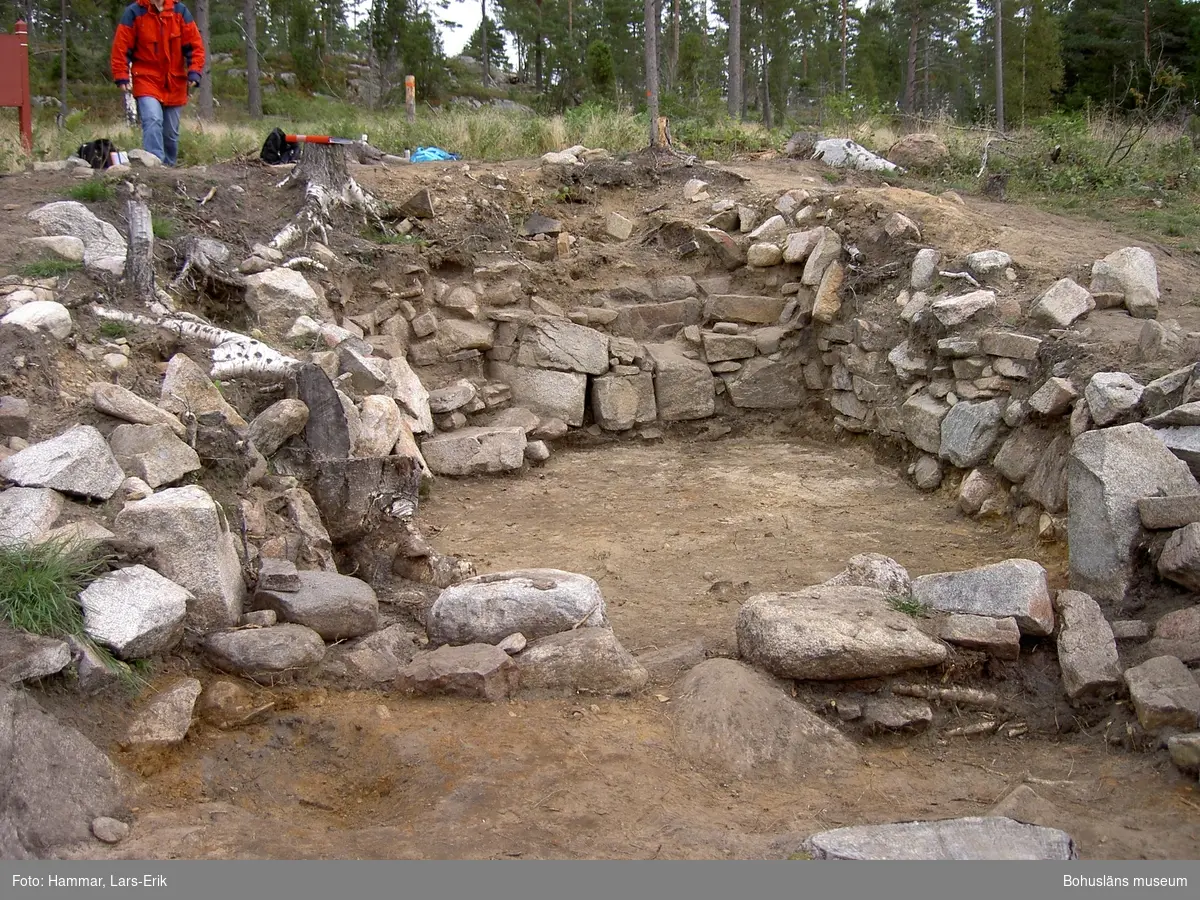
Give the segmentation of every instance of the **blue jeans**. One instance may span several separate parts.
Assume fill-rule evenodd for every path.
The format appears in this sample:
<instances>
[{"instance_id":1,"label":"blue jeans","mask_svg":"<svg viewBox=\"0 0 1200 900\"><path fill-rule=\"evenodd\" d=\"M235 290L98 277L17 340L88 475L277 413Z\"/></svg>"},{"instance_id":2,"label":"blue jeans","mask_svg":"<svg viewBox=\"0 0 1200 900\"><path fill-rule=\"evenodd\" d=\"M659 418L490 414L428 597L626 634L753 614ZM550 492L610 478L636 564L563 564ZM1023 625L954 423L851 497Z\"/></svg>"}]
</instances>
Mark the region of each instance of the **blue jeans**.
<instances>
[{"instance_id":1,"label":"blue jeans","mask_svg":"<svg viewBox=\"0 0 1200 900\"><path fill-rule=\"evenodd\" d=\"M137 106L143 132L143 148L169 166L174 166L177 160L180 125L181 107L165 107L154 97L144 96L137 98Z\"/></svg>"}]
</instances>

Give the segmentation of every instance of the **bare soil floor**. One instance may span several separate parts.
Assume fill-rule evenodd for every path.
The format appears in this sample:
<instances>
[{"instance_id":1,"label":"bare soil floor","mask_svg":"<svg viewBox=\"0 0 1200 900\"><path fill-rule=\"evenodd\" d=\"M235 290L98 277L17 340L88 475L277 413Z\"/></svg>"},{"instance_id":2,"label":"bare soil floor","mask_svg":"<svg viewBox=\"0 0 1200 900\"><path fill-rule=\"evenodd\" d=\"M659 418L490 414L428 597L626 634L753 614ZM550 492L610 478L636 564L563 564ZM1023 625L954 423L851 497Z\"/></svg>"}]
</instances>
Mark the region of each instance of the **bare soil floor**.
<instances>
[{"instance_id":1,"label":"bare soil floor","mask_svg":"<svg viewBox=\"0 0 1200 900\"><path fill-rule=\"evenodd\" d=\"M1085 857L1194 858L1200 848L1200 793L1160 756L1126 752L1091 734L947 738L932 732L914 739L882 737L863 743L863 764L848 778L781 783L774 779L732 781L686 764L674 743L671 687L657 685L638 698L515 701L491 704L358 693L275 691L282 712L261 724L228 734L198 724L180 751L123 761L147 777L132 838L111 856L387 858L590 857L638 858L785 857L812 831L851 824L982 814L1023 781L1058 808L1056 826L1070 829ZM712 442L620 446L560 453L543 469L520 478L442 481L424 507L424 519L442 547L470 547L481 572L520 566L551 566L588 573L601 581L618 638L635 651L701 636L712 654L731 650L737 603L752 592L803 586L836 574L849 554L870 550L891 554L916 573L959 568L1018 555L1039 557L1059 581L1063 563L1015 533L962 519L945 496L919 494L861 447L739 438ZM1028 666L1053 658L1032 647Z\"/></svg>"}]
</instances>

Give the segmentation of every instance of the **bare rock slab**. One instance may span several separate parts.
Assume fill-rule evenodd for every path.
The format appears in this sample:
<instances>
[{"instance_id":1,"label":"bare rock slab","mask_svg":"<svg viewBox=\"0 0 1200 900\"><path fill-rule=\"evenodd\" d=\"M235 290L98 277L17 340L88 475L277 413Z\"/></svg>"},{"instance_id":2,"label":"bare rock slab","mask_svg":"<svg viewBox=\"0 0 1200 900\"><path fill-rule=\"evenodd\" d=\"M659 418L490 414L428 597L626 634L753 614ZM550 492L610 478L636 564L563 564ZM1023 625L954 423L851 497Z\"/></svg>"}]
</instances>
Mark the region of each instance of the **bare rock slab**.
<instances>
[{"instance_id":1,"label":"bare rock slab","mask_svg":"<svg viewBox=\"0 0 1200 900\"><path fill-rule=\"evenodd\" d=\"M1014 617L1003 618L966 614L952 614L939 626L939 637L945 642L973 650L977 650L999 659L1010 660L1018 659L1020 654L1020 630Z\"/></svg>"},{"instance_id":2,"label":"bare rock slab","mask_svg":"<svg viewBox=\"0 0 1200 900\"><path fill-rule=\"evenodd\" d=\"M1200 521L1200 494L1195 495L1148 497L1138 500L1138 509L1142 526L1149 530L1169 530L1178 529Z\"/></svg>"},{"instance_id":3,"label":"bare rock slab","mask_svg":"<svg viewBox=\"0 0 1200 900\"><path fill-rule=\"evenodd\" d=\"M519 470L524 462L527 439L524 429L517 427L497 427L479 426L436 435L421 442L421 452L430 470L436 474L459 476L496 473Z\"/></svg>"},{"instance_id":4,"label":"bare rock slab","mask_svg":"<svg viewBox=\"0 0 1200 900\"><path fill-rule=\"evenodd\" d=\"M913 598L924 606L943 612L989 617L999 619L1014 618L1023 633L1040 636L1051 635L1054 625L1054 615L1044 568L1033 560L1011 559L998 563L967 570L921 576L913 581Z\"/></svg>"},{"instance_id":5,"label":"bare rock slab","mask_svg":"<svg viewBox=\"0 0 1200 900\"><path fill-rule=\"evenodd\" d=\"M1034 304L1030 313L1033 319L1050 327L1066 328L1095 308L1095 301L1089 292L1069 278L1063 278L1050 287Z\"/></svg>"},{"instance_id":6,"label":"bare rock slab","mask_svg":"<svg viewBox=\"0 0 1200 900\"><path fill-rule=\"evenodd\" d=\"M152 425L126 424L115 429L109 439L110 446L118 463L127 475L140 478L154 489L177 482L188 474L201 469L201 461L195 450L178 438L168 425Z\"/></svg>"},{"instance_id":7,"label":"bare rock slab","mask_svg":"<svg viewBox=\"0 0 1200 900\"><path fill-rule=\"evenodd\" d=\"M544 637L533 642L515 658L521 672L521 690L570 695L577 693L620 696L635 693L646 686L648 679L648 672L620 643L610 628L581 628Z\"/></svg>"},{"instance_id":8,"label":"bare rock slab","mask_svg":"<svg viewBox=\"0 0 1200 900\"><path fill-rule=\"evenodd\" d=\"M858 761L858 750L844 735L792 698L786 683L739 661L718 658L699 663L677 684L673 715L679 748L694 765L736 777L825 777L826 770L843 770Z\"/></svg>"},{"instance_id":9,"label":"bare rock slab","mask_svg":"<svg viewBox=\"0 0 1200 900\"><path fill-rule=\"evenodd\" d=\"M78 425L54 438L31 445L0 463L0 477L23 487L41 487L100 500L110 499L125 479L125 475L99 431L92 426Z\"/></svg>"},{"instance_id":10,"label":"bare rock slab","mask_svg":"<svg viewBox=\"0 0 1200 900\"><path fill-rule=\"evenodd\" d=\"M315 631L302 625L284 624L265 628L224 631L210 634L203 644L208 661L217 669L263 684L273 684L283 682L307 671L322 661L326 652L325 643Z\"/></svg>"},{"instance_id":11,"label":"bare rock slab","mask_svg":"<svg viewBox=\"0 0 1200 900\"><path fill-rule=\"evenodd\" d=\"M995 399L984 402L960 402L950 409L941 422L938 455L960 468L970 468L984 460L998 437L1004 409L1004 400Z\"/></svg>"},{"instance_id":12,"label":"bare rock slab","mask_svg":"<svg viewBox=\"0 0 1200 900\"><path fill-rule=\"evenodd\" d=\"M656 406L660 420L667 422L701 419L712 415L715 410L715 381L708 366L698 361L687 358L674 346L660 344L648 344L645 351L655 365L654 382Z\"/></svg>"},{"instance_id":13,"label":"bare rock slab","mask_svg":"<svg viewBox=\"0 0 1200 900\"><path fill-rule=\"evenodd\" d=\"M397 684L401 690L423 694L444 694L495 701L508 697L515 693L520 683L520 669L508 654L494 645L486 644L469 644L462 646L443 646L434 651L421 653L403 670Z\"/></svg>"},{"instance_id":14,"label":"bare rock slab","mask_svg":"<svg viewBox=\"0 0 1200 900\"><path fill-rule=\"evenodd\" d=\"M187 626L201 634L236 625L239 621L246 590L235 543L224 516L208 493L196 486L166 489L141 500L127 503L115 520L116 531L155 548L155 568L163 575L189 591L195 600L188 607Z\"/></svg>"},{"instance_id":15,"label":"bare rock slab","mask_svg":"<svg viewBox=\"0 0 1200 900\"><path fill-rule=\"evenodd\" d=\"M1096 601L1086 594L1075 591L1061 591L1056 596L1054 605L1059 618L1060 626L1057 638L1058 659L1068 697L1074 704L1107 700L1119 691L1122 681L1122 674L1113 631Z\"/></svg>"},{"instance_id":16,"label":"bare rock slab","mask_svg":"<svg viewBox=\"0 0 1200 900\"><path fill-rule=\"evenodd\" d=\"M97 411L129 423L145 425L166 425L179 437L185 436L187 430L177 417L153 404L148 400L119 385L101 382L95 382L89 388L92 402Z\"/></svg>"},{"instance_id":17,"label":"bare rock slab","mask_svg":"<svg viewBox=\"0 0 1200 900\"><path fill-rule=\"evenodd\" d=\"M195 605L195 598L184 588L143 565L135 565L114 571L95 580L79 596L84 615L85 630L94 640L110 648L118 658L128 660L145 658L166 652L176 646L183 637L185 620L189 603Z\"/></svg>"},{"instance_id":18,"label":"bare rock slab","mask_svg":"<svg viewBox=\"0 0 1200 900\"><path fill-rule=\"evenodd\" d=\"M796 362L775 361L759 357L747 361L741 370L724 378L730 402L736 407L746 409L781 409L798 407L803 401L806 393L799 387L803 382L803 372Z\"/></svg>"},{"instance_id":19,"label":"bare rock slab","mask_svg":"<svg viewBox=\"0 0 1200 900\"><path fill-rule=\"evenodd\" d=\"M345 687L356 689L372 689L397 681L406 666L413 661L418 651L412 635L401 625L397 624L367 635L359 640L330 648L320 670L321 678L328 678Z\"/></svg>"},{"instance_id":20,"label":"bare rock slab","mask_svg":"<svg viewBox=\"0 0 1200 900\"><path fill-rule=\"evenodd\" d=\"M62 495L50 489L12 487L0 493L0 545L32 543L37 541L50 530L62 512L65 503Z\"/></svg>"},{"instance_id":21,"label":"bare rock slab","mask_svg":"<svg viewBox=\"0 0 1200 900\"><path fill-rule=\"evenodd\" d=\"M0 685L0 771L5 773L6 790L0 794L0 841L8 831L5 856L18 851L45 859L56 848L90 840L90 823L99 816L120 818L128 815L120 774L108 757L76 730L45 712L29 694Z\"/></svg>"},{"instance_id":22,"label":"bare rock slab","mask_svg":"<svg viewBox=\"0 0 1200 900\"><path fill-rule=\"evenodd\" d=\"M298 591L276 591L259 588L254 597L255 605L261 608L273 610L280 621L307 626L318 633L325 641L338 641L363 636L378 628L378 601L374 590L364 581L334 572L305 571L297 573L301 585Z\"/></svg>"},{"instance_id":23,"label":"bare rock slab","mask_svg":"<svg viewBox=\"0 0 1200 900\"><path fill-rule=\"evenodd\" d=\"M524 407L544 418L557 418L574 427L582 426L586 398L587 374L576 372L554 371L492 362L490 372L493 378L510 386L514 403Z\"/></svg>"},{"instance_id":24,"label":"bare rock slab","mask_svg":"<svg viewBox=\"0 0 1200 900\"><path fill-rule=\"evenodd\" d=\"M258 590L278 592L295 592L301 590L302 582L295 564L286 560L263 558L260 560L257 584Z\"/></svg>"},{"instance_id":25,"label":"bare rock slab","mask_svg":"<svg viewBox=\"0 0 1200 900\"><path fill-rule=\"evenodd\" d=\"M880 554L866 553L849 558L846 569L824 583L827 585L869 587L881 591L886 595L897 595L904 598L911 594L911 579L906 569L895 560Z\"/></svg>"},{"instance_id":26,"label":"bare rock slab","mask_svg":"<svg viewBox=\"0 0 1200 900\"><path fill-rule=\"evenodd\" d=\"M900 697L883 697L870 699L864 708L863 723L867 728L876 731L899 732L922 732L933 722L933 711L928 702L919 699Z\"/></svg>"},{"instance_id":27,"label":"bare rock slab","mask_svg":"<svg viewBox=\"0 0 1200 900\"><path fill-rule=\"evenodd\" d=\"M846 827L814 835L805 842L805 848L812 859L865 860L1073 860L1079 858L1074 842L1068 834L1060 830L1021 823L1005 817L970 817L958 819Z\"/></svg>"},{"instance_id":28,"label":"bare rock slab","mask_svg":"<svg viewBox=\"0 0 1200 900\"><path fill-rule=\"evenodd\" d=\"M1200 720L1200 686L1187 667L1180 659L1170 656L1158 656L1150 659L1138 666L1125 670L1124 677L1140 724L1148 732L1156 732L1166 728L1174 728L1184 731L1195 731Z\"/></svg>"},{"instance_id":29,"label":"bare rock slab","mask_svg":"<svg viewBox=\"0 0 1200 900\"><path fill-rule=\"evenodd\" d=\"M1151 429L1138 423L1085 432L1075 439L1067 462L1070 586L1106 603L1122 600L1131 578L1131 547L1140 530L1139 499L1153 495L1186 496L1200 495L1200 486L1185 463L1178 459Z\"/></svg>"},{"instance_id":30,"label":"bare rock slab","mask_svg":"<svg viewBox=\"0 0 1200 900\"><path fill-rule=\"evenodd\" d=\"M1092 419L1099 426L1104 427L1117 421L1137 408L1141 400L1144 389L1132 376L1122 372L1099 372L1094 374L1087 384L1084 393Z\"/></svg>"},{"instance_id":31,"label":"bare rock slab","mask_svg":"<svg viewBox=\"0 0 1200 900\"><path fill-rule=\"evenodd\" d=\"M707 657L704 642L698 638L638 654L636 660L648 673L648 683L657 684L672 684L687 671L705 661Z\"/></svg>"},{"instance_id":32,"label":"bare rock slab","mask_svg":"<svg viewBox=\"0 0 1200 900\"><path fill-rule=\"evenodd\" d=\"M0 623L0 687L28 680L38 679L56 674L68 666L72 658L70 646L64 641L27 633Z\"/></svg>"},{"instance_id":33,"label":"bare rock slab","mask_svg":"<svg viewBox=\"0 0 1200 900\"><path fill-rule=\"evenodd\" d=\"M608 623L605 604L599 585L588 576L552 569L532 569L503 572L473 577L443 590L431 608L427 625L428 637L436 643L460 644L479 643L495 644L511 634L519 632L531 641L578 627L606 627Z\"/></svg>"},{"instance_id":34,"label":"bare rock slab","mask_svg":"<svg viewBox=\"0 0 1200 900\"><path fill-rule=\"evenodd\" d=\"M1158 573L1164 578L1195 591L1200 590L1200 523L1193 523L1174 531L1167 540L1157 563Z\"/></svg>"},{"instance_id":35,"label":"bare rock slab","mask_svg":"<svg viewBox=\"0 0 1200 900\"><path fill-rule=\"evenodd\" d=\"M609 343L607 335L594 329L562 319L546 317L536 320L522 332L518 361L520 365L536 368L560 370L597 375L607 373L609 366Z\"/></svg>"},{"instance_id":36,"label":"bare rock slab","mask_svg":"<svg viewBox=\"0 0 1200 900\"><path fill-rule=\"evenodd\" d=\"M302 433L307 425L310 413L308 406L301 399L287 398L270 405L252 420L248 430L248 438L265 457L271 457L290 439Z\"/></svg>"},{"instance_id":37,"label":"bare rock slab","mask_svg":"<svg viewBox=\"0 0 1200 900\"><path fill-rule=\"evenodd\" d=\"M187 678L160 692L139 712L129 727L125 740L130 745L141 747L163 747L175 745L183 741L191 725L196 702L203 690L199 679Z\"/></svg>"},{"instance_id":38,"label":"bare rock slab","mask_svg":"<svg viewBox=\"0 0 1200 900\"><path fill-rule=\"evenodd\" d=\"M822 585L787 593L767 593L751 597L739 610L736 628L740 657L780 677L807 680L841 680L883 676L939 664L947 657L945 646L921 632L912 619L888 606L884 592L866 587Z\"/></svg>"},{"instance_id":39,"label":"bare rock slab","mask_svg":"<svg viewBox=\"0 0 1200 900\"><path fill-rule=\"evenodd\" d=\"M1093 267L1091 289L1093 293L1118 293L1123 296L1126 308L1134 318L1156 319L1160 294L1156 264L1152 255L1144 249L1136 247L1128 247L1116 251L1103 259L1095 262Z\"/></svg>"}]
</instances>

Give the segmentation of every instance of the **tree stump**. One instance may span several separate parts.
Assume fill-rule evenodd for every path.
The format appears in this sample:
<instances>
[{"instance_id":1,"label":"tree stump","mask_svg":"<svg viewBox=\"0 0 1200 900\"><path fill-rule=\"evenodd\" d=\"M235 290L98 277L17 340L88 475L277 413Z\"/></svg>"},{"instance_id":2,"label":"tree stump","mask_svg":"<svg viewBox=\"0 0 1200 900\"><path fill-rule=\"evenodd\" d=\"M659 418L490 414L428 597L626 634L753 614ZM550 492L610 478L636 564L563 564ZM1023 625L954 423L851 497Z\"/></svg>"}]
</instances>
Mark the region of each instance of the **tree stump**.
<instances>
[{"instance_id":1,"label":"tree stump","mask_svg":"<svg viewBox=\"0 0 1200 900\"><path fill-rule=\"evenodd\" d=\"M305 204L295 218L276 235L269 246L282 251L314 233L324 243L328 244L328 230L332 213L339 207L355 211L362 217L364 225L372 224L384 231L382 217L383 205L367 192L347 172L346 145L311 143L304 142L302 147L300 160L281 186L303 183L305 190Z\"/></svg>"},{"instance_id":2,"label":"tree stump","mask_svg":"<svg viewBox=\"0 0 1200 900\"><path fill-rule=\"evenodd\" d=\"M316 463L316 472L311 485L311 493L332 541L337 545L345 545L361 540L384 526L412 519L417 510L422 472L418 461L412 457L390 456L364 459L322 460Z\"/></svg>"},{"instance_id":3,"label":"tree stump","mask_svg":"<svg viewBox=\"0 0 1200 900\"><path fill-rule=\"evenodd\" d=\"M130 200L127 204L127 214L129 234L125 272L132 298L149 306L155 299L155 281L153 249L154 245L154 238L151 212L146 204L140 201Z\"/></svg>"},{"instance_id":4,"label":"tree stump","mask_svg":"<svg viewBox=\"0 0 1200 900\"><path fill-rule=\"evenodd\" d=\"M1005 200L1006 187L1008 178L1007 174L988 174L983 189L984 196L996 201L1001 202Z\"/></svg>"}]
</instances>

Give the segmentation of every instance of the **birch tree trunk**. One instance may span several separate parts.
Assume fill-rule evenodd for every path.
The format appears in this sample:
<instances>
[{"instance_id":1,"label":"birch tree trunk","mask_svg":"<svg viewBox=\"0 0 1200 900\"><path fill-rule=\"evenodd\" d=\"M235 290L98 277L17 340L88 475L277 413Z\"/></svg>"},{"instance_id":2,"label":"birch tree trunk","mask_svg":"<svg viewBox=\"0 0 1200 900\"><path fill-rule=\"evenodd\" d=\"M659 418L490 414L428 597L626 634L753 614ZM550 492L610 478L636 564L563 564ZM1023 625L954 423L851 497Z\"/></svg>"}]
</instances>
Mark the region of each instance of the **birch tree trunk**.
<instances>
[{"instance_id":1,"label":"birch tree trunk","mask_svg":"<svg viewBox=\"0 0 1200 900\"><path fill-rule=\"evenodd\" d=\"M728 70L728 112L731 117L740 118L743 104L741 44L741 0L731 0L729 29Z\"/></svg>"}]
</instances>

